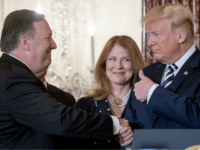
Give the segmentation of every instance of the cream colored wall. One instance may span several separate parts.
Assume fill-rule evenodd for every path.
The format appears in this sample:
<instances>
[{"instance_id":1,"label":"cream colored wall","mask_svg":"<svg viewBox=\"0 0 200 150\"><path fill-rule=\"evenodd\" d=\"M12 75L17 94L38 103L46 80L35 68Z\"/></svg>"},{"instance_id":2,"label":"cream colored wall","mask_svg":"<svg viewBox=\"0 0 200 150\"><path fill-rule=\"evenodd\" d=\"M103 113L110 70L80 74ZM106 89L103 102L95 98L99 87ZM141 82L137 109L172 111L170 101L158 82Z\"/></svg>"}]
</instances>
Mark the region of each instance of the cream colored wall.
<instances>
[{"instance_id":1,"label":"cream colored wall","mask_svg":"<svg viewBox=\"0 0 200 150\"><path fill-rule=\"evenodd\" d=\"M47 20L52 28L54 36L53 36L58 46L57 50L52 52L52 60L47 77L48 82L52 83L62 89L66 90L70 92L78 99L88 88L92 84L93 75L90 71L92 59L91 52L91 37L87 29L88 23L92 20L96 29L94 37L95 63L100 55L102 49L109 38L116 35L127 35L133 38L141 49L141 27L140 23L141 15L141 7L142 5L140 0L66 0L67 7L65 6L71 12L71 16L66 18L57 16L53 16L53 7L56 13L64 13L58 11L64 9L64 5L60 0L0 0L0 4L4 3L4 10L3 14L5 18L6 15L12 11L19 9L30 9L34 10L39 2L42 8L43 12ZM69 36L65 38L62 35L63 30L69 31ZM64 39L67 44L67 53L63 54L65 50L63 43ZM68 22L68 26L63 25L63 19L66 19ZM73 11L79 15L77 16L73 15ZM2 28L2 22L3 18L1 18L1 22L0 28ZM76 31L77 37L72 36ZM75 27L76 23L80 26Z\"/></svg>"},{"instance_id":2,"label":"cream colored wall","mask_svg":"<svg viewBox=\"0 0 200 150\"><path fill-rule=\"evenodd\" d=\"M141 45L141 27L140 23L141 15L141 1L139 0L97 0L97 16L96 20L98 21L97 26L97 30L95 35L96 37L96 41L95 45L97 50L96 56L98 57L102 49L102 48L109 38L110 38L115 35L127 35L131 37L135 40L139 47L140 49Z\"/></svg>"}]
</instances>

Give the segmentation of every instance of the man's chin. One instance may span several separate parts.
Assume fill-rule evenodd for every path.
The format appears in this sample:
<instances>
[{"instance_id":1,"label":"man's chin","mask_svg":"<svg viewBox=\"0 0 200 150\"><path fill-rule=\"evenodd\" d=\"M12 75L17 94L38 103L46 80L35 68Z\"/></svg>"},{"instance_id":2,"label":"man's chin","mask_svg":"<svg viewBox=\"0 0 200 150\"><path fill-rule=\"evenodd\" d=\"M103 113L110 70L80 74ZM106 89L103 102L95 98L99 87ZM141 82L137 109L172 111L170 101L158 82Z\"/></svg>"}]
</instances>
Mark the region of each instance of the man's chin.
<instances>
[{"instance_id":1,"label":"man's chin","mask_svg":"<svg viewBox=\"0 0 200 150\"><path fill-rule=\"evenodd\" d=\"M161 61L161 58L159 57L157 57L154 55L155 60L157 61Z\"/></svg>"},{"instance_id":2,"label":"man's chin","mask_svg":"<svg viewBox=\"0 0 200 150\"><path fill-rule=\"evenodd\" d=\"M162 63L162 56L156 53L152 56L154 57L156 61L161 61Z\"/></svg>"}]
</instances>

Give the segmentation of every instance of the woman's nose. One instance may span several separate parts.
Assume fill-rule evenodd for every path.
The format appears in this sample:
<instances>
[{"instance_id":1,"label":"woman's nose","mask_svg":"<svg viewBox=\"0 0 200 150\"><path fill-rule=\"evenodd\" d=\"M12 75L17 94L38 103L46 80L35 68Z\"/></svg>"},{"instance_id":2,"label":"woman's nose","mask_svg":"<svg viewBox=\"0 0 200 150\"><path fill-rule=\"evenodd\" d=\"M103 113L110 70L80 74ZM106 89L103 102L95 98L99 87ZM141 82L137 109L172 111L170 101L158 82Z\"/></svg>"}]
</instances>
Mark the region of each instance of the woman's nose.
<instances>
[{"instance_id":1,"label":"woman's nose","mask_svg":"<svg viewBox=\"0 0 200 150\"><path fill-rule=\"evenodd\" d=\"M123 68L122 61L120 60L121 61L117 61L116 64L116 68L119 69Z\"/></svg>"}]
</instances>

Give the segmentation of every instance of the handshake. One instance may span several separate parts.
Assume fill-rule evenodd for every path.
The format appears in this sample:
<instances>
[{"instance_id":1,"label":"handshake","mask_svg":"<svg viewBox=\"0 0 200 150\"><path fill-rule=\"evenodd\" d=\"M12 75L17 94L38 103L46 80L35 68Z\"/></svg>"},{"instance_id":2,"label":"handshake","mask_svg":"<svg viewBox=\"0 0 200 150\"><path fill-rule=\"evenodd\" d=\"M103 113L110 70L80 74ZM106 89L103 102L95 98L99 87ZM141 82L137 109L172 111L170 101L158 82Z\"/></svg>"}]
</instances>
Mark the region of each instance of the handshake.
<instances>
[{"instance_id":1,"label":"handshake","mask_svg":"<svg viewBox=\"0 0 200 150\"><path fill-rule=\"evenodd\" d=\"M117 141L123 146L127 146L131 145L133 138L133 133L132 129L129 124L129 122L125 119L118 118L120 123L120 127L118 135L116 138Z\"/></svg>"}]
</instances>

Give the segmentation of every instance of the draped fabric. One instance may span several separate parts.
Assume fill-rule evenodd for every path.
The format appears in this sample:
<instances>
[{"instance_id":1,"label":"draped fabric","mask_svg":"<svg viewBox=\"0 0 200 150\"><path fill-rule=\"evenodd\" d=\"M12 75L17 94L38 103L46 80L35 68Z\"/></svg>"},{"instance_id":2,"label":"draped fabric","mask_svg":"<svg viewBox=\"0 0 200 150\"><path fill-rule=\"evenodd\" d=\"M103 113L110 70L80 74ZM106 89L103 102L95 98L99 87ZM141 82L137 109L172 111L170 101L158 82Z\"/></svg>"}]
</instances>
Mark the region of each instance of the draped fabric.
<instances>
[{"instance_id":1,"label":"draped fabric","mask_svg":"<svg viewBox=\"0 0 200 150\"><path fill-rule=\"evenodd\" d=\"M142 0L142 17L144 17L153 7L170 3L177 4L181 4L189 6L192 12L193 13L195 26L194 25L195 36L196 34L195 43L196 45L199 49L200 43L200 28L199 30L200 22L199 23L200 15L200 9L199 11L200 4L200 0ZM151 64L156 62L155 58L153 56L152 52L148 50L147 43L147 37L145 33L145 26L143 26L142 29L142 53L145 59L145 61L147 65L151 65Z\"/></svg>"}]
</instances>

